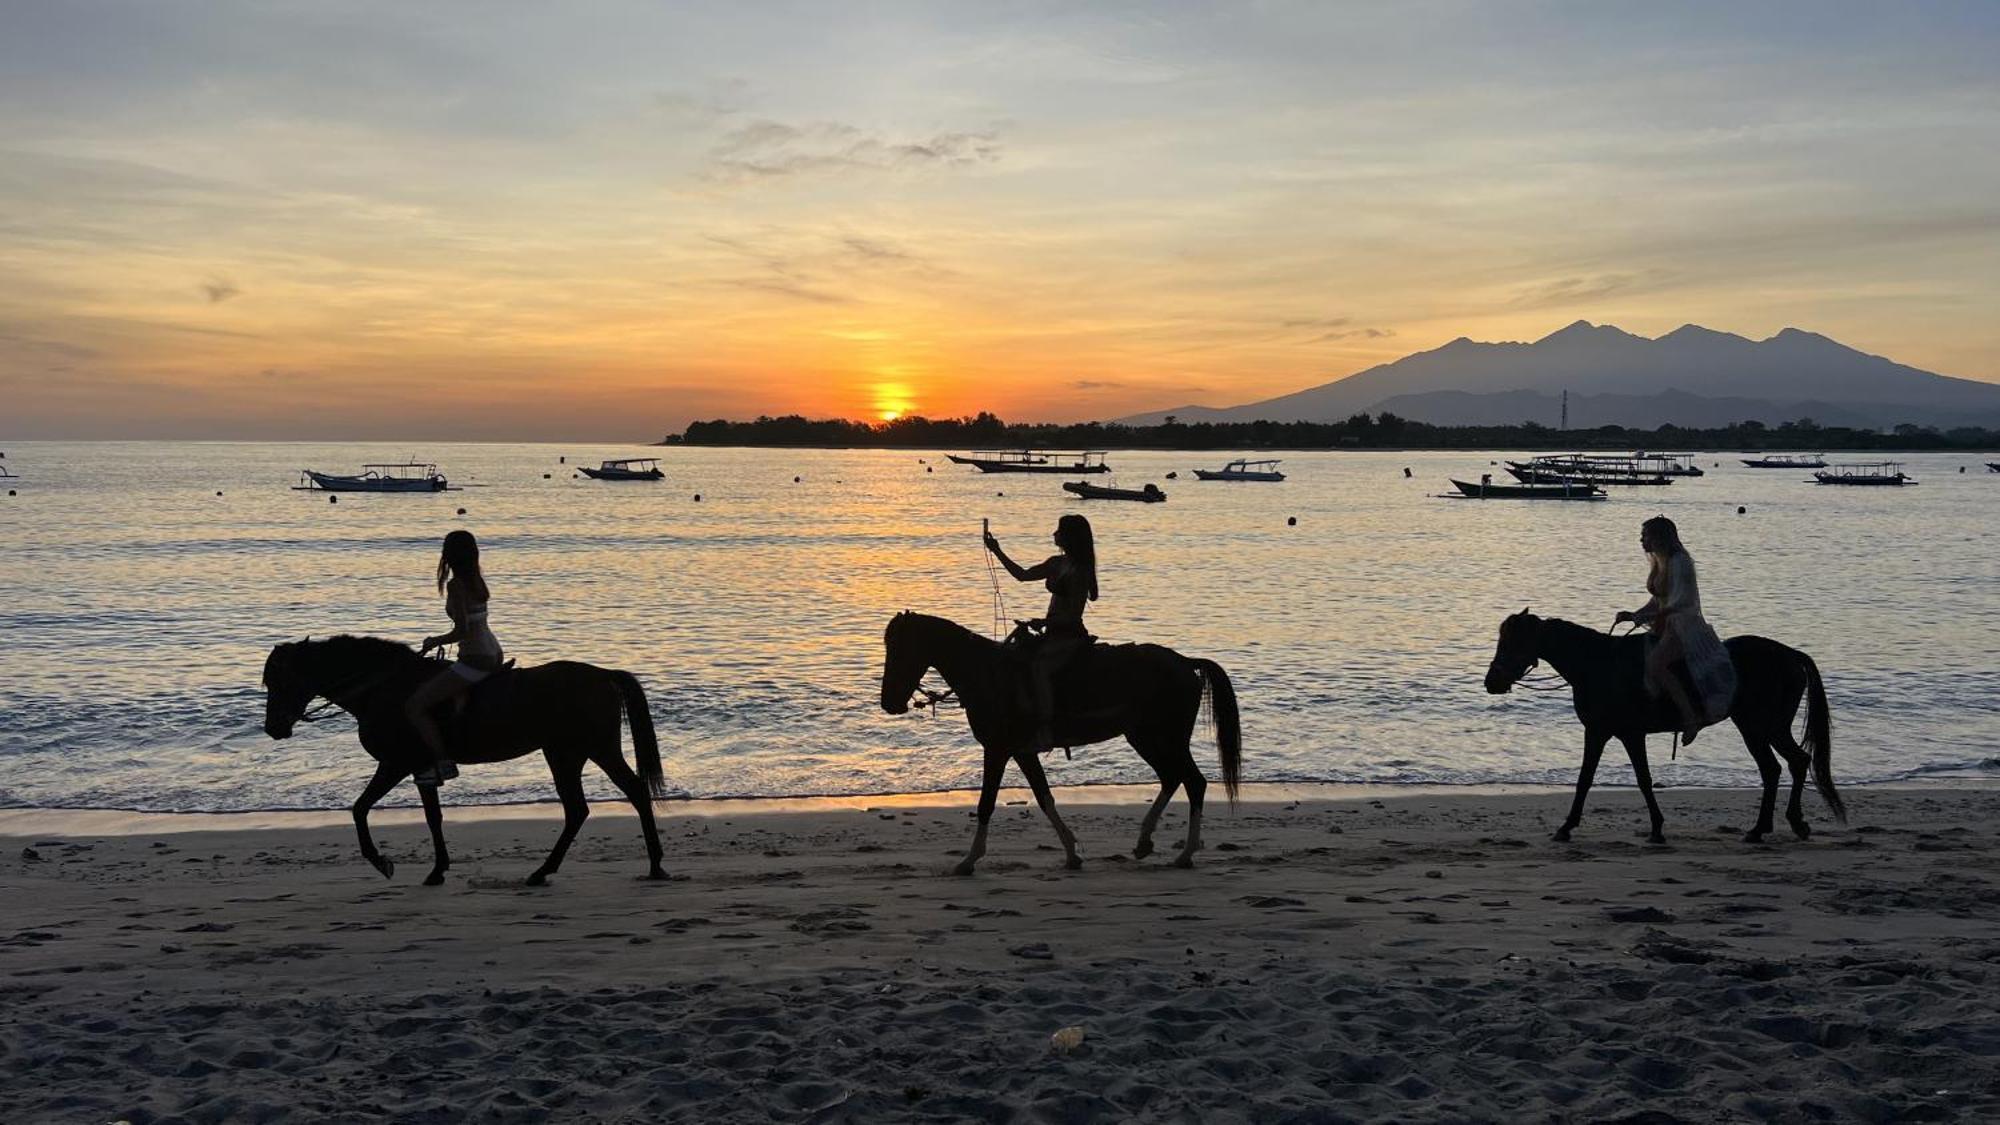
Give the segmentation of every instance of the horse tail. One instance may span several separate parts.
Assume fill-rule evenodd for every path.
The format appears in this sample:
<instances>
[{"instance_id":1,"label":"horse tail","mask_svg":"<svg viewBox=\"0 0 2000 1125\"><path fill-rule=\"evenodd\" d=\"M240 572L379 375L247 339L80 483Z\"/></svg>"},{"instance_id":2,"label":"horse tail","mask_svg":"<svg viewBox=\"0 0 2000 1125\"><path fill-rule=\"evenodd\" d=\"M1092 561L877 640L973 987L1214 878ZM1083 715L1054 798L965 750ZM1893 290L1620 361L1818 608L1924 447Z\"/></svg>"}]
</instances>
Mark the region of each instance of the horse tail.
<instances>
[{"instance_id":1,"label":"horse tail","mask_svg":"<svg viewBox=\"0 0 2000 1125\"><path fill-rule=\"evenodd\" d=\"M1808 708L1805 735L1802 748L1809 752L1815 785L1837 822L1845 824L1847 818L1843 801L1836 789L1831 774L1830 752L1831 748L1830 714L1822 678L1816 664L1809 655L1799 651L1796 655L1806 675Z\"/></svg>"},{"instance_id":2,"label":"horse tail","mask_svg":"<svg viewBox=\"0 0 2000 1125\"><path fill-rule=\"evenodd\" d=\"M1232 805L1236 802L1241 779L1240 771L1241 738L1239 708L1233 686L1224 669L1212 660L1194 659L1194 663L1203 681L1203 703L1207 707L1216 738L1218 753L1225 789Z\"/></svg>"},{"instance_id":3,"label":"horse tail","mask_svg":"<svg viewBox=\"0 0 2000 1125\"><path fill-rule=\"evenodd\" d=\"M652 798L663 799L667 796L663 767L654 726L643 687L632 673L621 670L613 670L609 673L621 692L626 720L629 725L639 774L644 781Z\"/></svg>"}]
</instances>

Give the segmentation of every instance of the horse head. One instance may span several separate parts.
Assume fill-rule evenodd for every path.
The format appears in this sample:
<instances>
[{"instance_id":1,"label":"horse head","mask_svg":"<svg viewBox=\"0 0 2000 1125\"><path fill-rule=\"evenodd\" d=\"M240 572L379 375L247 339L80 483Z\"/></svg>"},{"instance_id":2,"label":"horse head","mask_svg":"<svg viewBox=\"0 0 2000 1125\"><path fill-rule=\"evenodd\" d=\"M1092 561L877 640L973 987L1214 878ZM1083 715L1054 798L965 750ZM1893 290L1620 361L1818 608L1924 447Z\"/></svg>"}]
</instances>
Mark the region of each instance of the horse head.
<instances>
[{"instance_id":1,"label":"horse head","mask_svg":"<svg viewBox=\"0 0 2000 1125\"><path fill-rule=\"evenodd\" d=\"M264 667L263 682L267 695L264 728L268 736L275 740L290 738L295 725L317 693L307 682L299 665L299 650L311 641L309 637L306 641L282 643L274 646Z\"/></svg>"},{"instance_id":2,"label":"horse head","mask_svg":"<svg viewBox=\"0 0 2000 1125\"><path fill-rule=\"evenodd\" d=\"M1539 662L1538 648L1542 621L1525 607L1522 611L1503 620L1499 632L1498 643L1484 680L1486 690L1491 694L1504 694Z\"/></svg>"},{"instance_id":3,"label":"horse head","mask_svg":"<svg viewBox=\"0 0 2000 1125\"><path fill-rule=\"evenodd\" d=\"M919 683L931 665L930 654L918 632L921 621L920 616L908 610L894 616L884 631L885 661L881 684L881 707L890 714L904 714L910 709L910 701Z\"/></svg>"}]
</instances>

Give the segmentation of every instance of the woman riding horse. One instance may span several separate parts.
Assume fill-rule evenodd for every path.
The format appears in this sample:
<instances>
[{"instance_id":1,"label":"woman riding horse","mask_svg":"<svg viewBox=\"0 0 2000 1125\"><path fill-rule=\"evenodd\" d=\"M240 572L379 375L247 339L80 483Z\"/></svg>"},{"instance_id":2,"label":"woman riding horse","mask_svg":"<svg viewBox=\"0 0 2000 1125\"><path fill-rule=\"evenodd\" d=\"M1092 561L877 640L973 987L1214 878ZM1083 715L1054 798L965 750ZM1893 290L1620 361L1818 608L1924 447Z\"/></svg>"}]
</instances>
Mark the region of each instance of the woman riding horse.
<instances>
[{"instance_id":1,"label":"woman riding horse","mask_svg":"<svg viewBox=\"0 0 2000 1125\"><path fill-rule=\"evenodd\" d=\"M1653 597L1639 610L1618 612L1615 623L1632 622L1652 630L1645 663L1647 688L1653 696L1667 695L1674 703L1682 720L1679 735L1682 745L1693 742L1699 729L1725 718L1737 686L1735 670L1721 640L1703 617L1694 562L1682 544L1675 523L1665 516L1656 516L1642 523L1641 544L1649 559L1647 590Z\"/></svg>"},{"instance_id":2,"label":"woman riding horse","mask_svg":"<svg viewBox=\"0 0 2000 1125\"><path fill-rule=\"evenodd\" d=\"M1042 624L1042 632L1031 650L1030 666L1037 718L1031 751L1039 755L1053 749L1054 675L1090 641L1082 620L1087 601L1097 601L1099 594L1093 532L1087 519L1078 513L1061 516L1052 537L1060 553L1032 567L1023 568L1007 556L989 530L983 543L1017 581L1044 581L1051 598Z\"/></svg>"},{"instance_id":3,"label":"woman riding horse","mask_svg":"<svg viewBox=\"0 0 2000 1125\"><path fill-rule=\"evenodd\" d=\"M471 532L461 529L450 532L444 539L436 571L437 590L446 597L445 609L454 626L450 633L424 638L418 654L457 643L459 654L446 673L429 679L411 695L406 705L407 716L429 750L431 765L415 774L416 784L434 786L458 776L457 765L450 759L437 718L437 710L469 693L472 687L502 667L504 652L488 623L489 591L481 571L478 544Z\"/></svg>"}]
</instances>

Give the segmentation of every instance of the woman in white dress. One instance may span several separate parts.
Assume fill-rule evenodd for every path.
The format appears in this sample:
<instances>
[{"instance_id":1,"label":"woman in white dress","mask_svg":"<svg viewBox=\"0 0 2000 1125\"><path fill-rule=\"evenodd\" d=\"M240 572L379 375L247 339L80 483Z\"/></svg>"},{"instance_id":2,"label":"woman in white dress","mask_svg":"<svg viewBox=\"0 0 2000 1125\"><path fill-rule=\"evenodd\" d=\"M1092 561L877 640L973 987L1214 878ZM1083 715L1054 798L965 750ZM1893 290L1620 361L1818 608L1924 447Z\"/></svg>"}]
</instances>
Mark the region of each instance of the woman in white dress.
<instances>
[{"instance_id":1,"label":"woman in white dress","mask_svg":"<svg viewBox=\"0 0 2000 1125\"><path fill-rule=\"evenodd\" d=\"M1647 688L1655 697L1664 694L1672 699L1682 718L1681 742L1691 743L1699 729L1726 717L1736 689L1736 675L1727 650L1703 616L1694 562L1681 543L1675 523L1661 515L1642 524L1641 545L1650 560L1647 588L1652 598L1637 611L1620 611L1617 622L1631 621L1652 631L1645 664ZM1680 663L1685 665L1685 680L1675 667Z\"/></svg>"},{"instance_id":2,"label":"woman in white dress","mask_svg":"<svg viewBox=\"0 0 2000 1125\"><path fill-rule=\"evenodd\" d=\"M469 531L455 529L445 537L436 574L438 589L446 598L445 609L455 628L448 633L423 639L421 653L450 644L458 644L457 659L443 672L426 681L409 697L405 713L424 741L433 765L416 773L417 785L436 785L457 776L457 767L450 759L437 718L437 709L447 706L502 666L504 653L488 623L489 592L480 568L478 543Z\"/></svg>"}]
</instances>

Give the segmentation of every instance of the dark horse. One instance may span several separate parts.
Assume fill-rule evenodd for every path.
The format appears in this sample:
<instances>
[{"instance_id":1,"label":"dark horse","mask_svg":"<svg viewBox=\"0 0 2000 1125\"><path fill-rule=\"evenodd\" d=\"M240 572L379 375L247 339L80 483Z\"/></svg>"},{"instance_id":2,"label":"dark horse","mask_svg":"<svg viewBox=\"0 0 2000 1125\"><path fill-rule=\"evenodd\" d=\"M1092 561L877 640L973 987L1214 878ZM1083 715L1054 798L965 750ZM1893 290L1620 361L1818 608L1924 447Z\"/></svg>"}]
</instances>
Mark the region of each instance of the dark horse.
<instances>
[{"instance_id":1,"label":"dark horse","mask_svg":"<svg viewBox=\"0 0 2000 1125\"><path fill-rule=\"evenodd\" d=\"M1525 609L1502 622L1497 648L1484 681L1489 694L1505 693L1539 661L1546 661L1571 687L1575 712L1586 728L1584 757L1569 815L1553 838L1566 842L1577 825L1605 744L1615 736L1625 747L1651 818L1650 842L1663 843L1662 820L1645 754L1646 734L1679 730L1681 723L1671 700L1651 697L1644 684L1645 637L1632 635L1616 637L1563 620L1538 618ZM1759 818L1743 839L1760 843L1771 830L1781 755L1793 778L1786 818L1800 840L1811 834L1800 804L1808 771L1837 822L1846 823L1845 807L1830 772L1830 715L1820 672L1809 655L1760 636L1739 636L1725 642L1737 675L1737 688L1728 713L1761 771L1763 789ZM1791 726L1802 699L1807 703L1805 743L1793 738Z\"/></svg>"},{"instance_id":2,"label":"dark horse","mask_svg":"<svg viewBox=\"0 0 2000 1125\"><path fill-rule=\"evenodd\" d=\"M1226 672L1211 660L1190 658L1158 645L1092 646L1059 678L1053 732L1055 745L1079 746L1124 736L1158 775L1162 788L1143 820L1134 858L1149 856L1156 825L1176 790L1185 786L1191 813L1187 836L1174 864L1188 868L1198 847L1206 781L1191 755L1191 735L1205 699L1210 704L1225 788L1233 802L1239 788L1241 739L1236 697ZM983 855L997 791L1010 757L1018 766L1061 841L1069 869L1081 867L1075 838L1058 814L1039 758L1030 749L1035 724L1024 686L1025 660L1019 653L945 619L907 612L896 615L885 629L886 658L881 687L881 706L891 714L903 714L927 669L936 668L963 704L971 730L985 751L976 835L955 873L968 876ZM1080 708L1071 693L1081 689L1092 702Z\"/></svg>"},{"instance_id":3,"label":"dark horse","mask_svg":"<svg viewBox=\"0 0 2000 1125\"><path fill-rule=\"evenodd\" d=\"M647 878L666 878L651 799L664 795L663 767L643 690L632 673L563 661L498 674L476 688L457 724L456 762L495 763L542 750L564 807L565 823L552 853L526 882L540 886L556 872L588 813L580 774L585 761L596 763L632 802L640 818L650 864ZM265 664L266 734L275 739L287 739L313 699L323 696L356 718L361 745L377 762L376 772L352 808L363 856L386 877L393 875L394 863L378 852L367 827L368 812L380 798L430 758L422 740L405 716L405 702L419 684L444 670L444 663L424 658L404 644L376 638L343 636L276 645ZM424 884L439 885L449 867L436 788L420 787L436 863ZM620 746L620 710L630 723L639 774L626 763Z\"/></svg>"}]
</instances>

